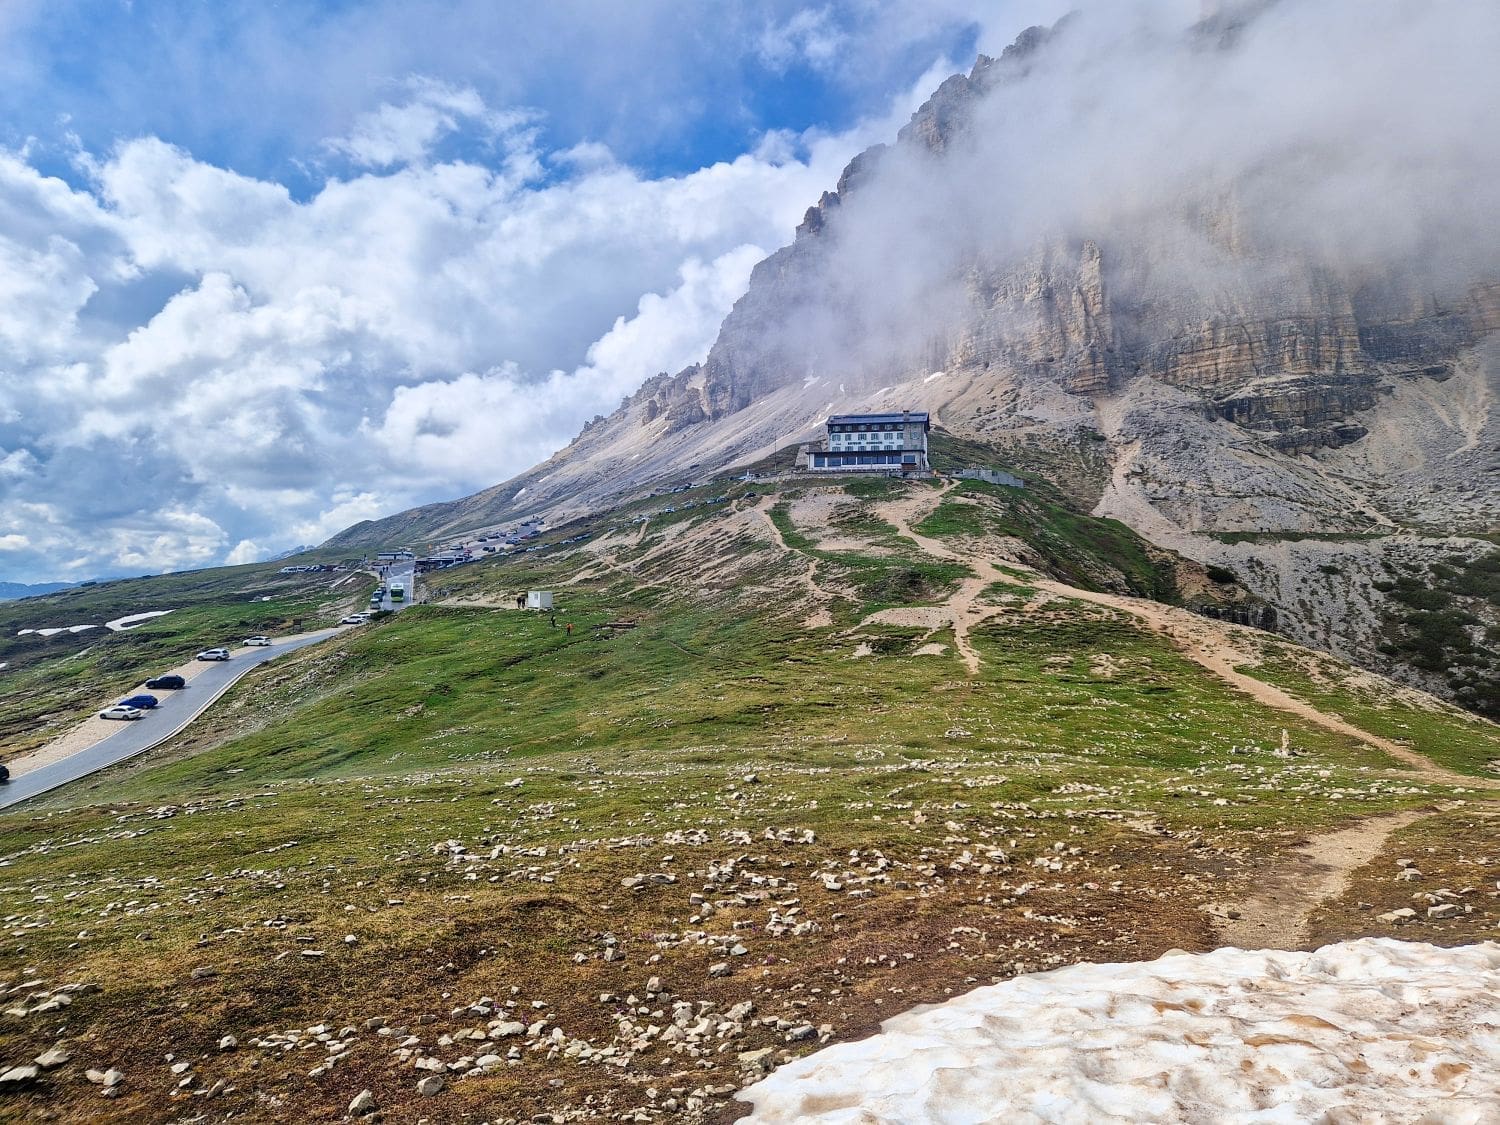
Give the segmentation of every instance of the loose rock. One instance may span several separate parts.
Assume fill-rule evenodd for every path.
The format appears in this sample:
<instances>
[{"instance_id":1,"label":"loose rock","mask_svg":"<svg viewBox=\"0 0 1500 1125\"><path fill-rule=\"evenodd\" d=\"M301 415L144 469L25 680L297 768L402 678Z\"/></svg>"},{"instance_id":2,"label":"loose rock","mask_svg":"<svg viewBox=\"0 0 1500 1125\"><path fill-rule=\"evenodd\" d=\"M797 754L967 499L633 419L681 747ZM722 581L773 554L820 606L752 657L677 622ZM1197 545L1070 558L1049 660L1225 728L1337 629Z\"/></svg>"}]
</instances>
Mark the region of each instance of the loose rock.
<instances>
[{"instance_id":1,"label":"loose rock","mask_svg":"<svg viewBox=\"0 0 1500 1125\"><path fill-rule=\"evenodd\" d=\"M361 1116L373 1112L377 1107L377 1102L371 1090L364 1089L350 1101L348 1108L348 1114L356 1116Z\"/></svg>"},{"instance_id":2,"label":"loose rock","mask_svg":"<svg viewBox=\"0 0 1500 1125\"><path fill-rule=\"evenodd\" d=\"M64 1047L57 1045L44 1052L34 1060L37 1065L43 1069L51 1069L66 1064L71 1058L71 1053Z\"/></svg>"}]
</instances>

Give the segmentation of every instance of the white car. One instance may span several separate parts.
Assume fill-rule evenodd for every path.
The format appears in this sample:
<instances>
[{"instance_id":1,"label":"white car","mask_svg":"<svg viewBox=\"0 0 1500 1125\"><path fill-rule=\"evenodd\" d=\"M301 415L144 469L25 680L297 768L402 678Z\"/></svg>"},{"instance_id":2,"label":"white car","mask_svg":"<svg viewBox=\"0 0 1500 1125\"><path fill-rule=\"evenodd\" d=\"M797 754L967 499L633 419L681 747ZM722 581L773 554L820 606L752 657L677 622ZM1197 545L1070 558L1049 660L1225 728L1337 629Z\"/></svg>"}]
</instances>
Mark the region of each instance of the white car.
<instances>
[{"instance_id":1,"label":"white car","mask_svg":"<svg viewBox=\"0 0 1500 1125\"><path fill-rule=\"evenodd\" d=\"M230 659L230 654L228 650L224 648L214 648L202 651L196 654L196 659L202 661L226 661Z\"/></svg>"},{"instance_id":2,"label":"white car","mask_svg":"<svg viewBox=\"0 0 1500 1125\"><path fill-rule=\"evenodd\" d=\"M354 614L342 618L339 622L340 625L360 625L366 623L368 618L361 614Z\"/></svg>"},{"instance_id":3,"label":"white car","mask_svg":"<svg viewBox=\"0 0 1500 1125\"><path fill-rule=\"evenodd\" d=\"M272 645L272 640L268 637L261 635L258 635L245 638L242 645L254 647L268 647Z\"/></svg>"},{"instance_id":4,"label":"white car","mask_svg":"<svg viewBox=\"0 0 1500 1125\"><path fill-rule=\"evenodd\" d=\"M124 705L114 705L98 713L101 719L118 720L140 720L145 713L140 709Z\"/></svg>"}]
</instances>

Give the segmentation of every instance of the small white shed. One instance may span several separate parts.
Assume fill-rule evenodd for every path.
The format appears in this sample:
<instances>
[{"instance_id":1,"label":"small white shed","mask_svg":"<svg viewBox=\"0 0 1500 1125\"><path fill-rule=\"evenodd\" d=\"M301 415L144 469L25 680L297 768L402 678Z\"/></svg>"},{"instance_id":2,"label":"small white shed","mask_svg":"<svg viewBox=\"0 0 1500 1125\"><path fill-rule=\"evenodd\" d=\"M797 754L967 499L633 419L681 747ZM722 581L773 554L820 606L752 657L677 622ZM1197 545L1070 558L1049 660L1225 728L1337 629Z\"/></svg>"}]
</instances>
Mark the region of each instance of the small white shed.
<instances>
[{"instance_id":1,"label":"small white shed","mask_svg":"<svg viewBox=\"0 0 1500 1125\"><path fill-rule=\"evenodd\" d=\"M526 601L527 609L550 611L554 608L553 595L551 591L540 591L535 590L527 592Z\"/></svg>"}]
</instances>

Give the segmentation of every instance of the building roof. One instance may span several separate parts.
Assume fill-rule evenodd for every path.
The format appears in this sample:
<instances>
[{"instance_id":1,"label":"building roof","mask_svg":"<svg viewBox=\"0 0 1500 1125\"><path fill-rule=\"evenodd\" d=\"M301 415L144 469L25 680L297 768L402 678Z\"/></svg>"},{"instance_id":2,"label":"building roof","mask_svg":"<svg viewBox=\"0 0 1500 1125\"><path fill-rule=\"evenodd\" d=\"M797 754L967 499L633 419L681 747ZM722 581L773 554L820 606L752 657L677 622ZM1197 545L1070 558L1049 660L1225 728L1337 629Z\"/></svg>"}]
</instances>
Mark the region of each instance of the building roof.
<instances>
[{"instance_id":1,"label":"building roof","mask_svg":"<svg viewBox=\"0 0 1500 1125\"><path fill-rule=\"evenodd\" d=\"M896 413L854 414L830 416L827 420L827 425L860 424L889 424L912 423L929 424L929 415L925 412L903 412Z\"/></svg>"}]
</instances>

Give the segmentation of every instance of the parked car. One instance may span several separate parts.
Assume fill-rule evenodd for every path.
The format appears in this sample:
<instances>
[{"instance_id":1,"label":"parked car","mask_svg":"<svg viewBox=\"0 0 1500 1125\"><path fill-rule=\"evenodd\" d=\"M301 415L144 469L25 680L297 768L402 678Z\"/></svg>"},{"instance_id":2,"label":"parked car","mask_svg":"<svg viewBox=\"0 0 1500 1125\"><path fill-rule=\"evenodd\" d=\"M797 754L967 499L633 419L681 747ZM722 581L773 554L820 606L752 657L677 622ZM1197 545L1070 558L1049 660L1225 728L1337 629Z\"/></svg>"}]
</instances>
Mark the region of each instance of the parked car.
<instances>
[{"instance_id":1,"label":"parked car","mask_svg":"<svg viewBox=\"0 0 1500 1125\"><path fill-rule=\"evenodd\" d=\"M228 650L224 648L212 648L200 652L196 654L196 659L202 661L226 661L230 659L230 654Z\"/></svg>"},{"instance_id":2,"label":"parked car","mask_svg":"<svg viewBox=\"0 0 1500 1125\"><path fill-rule=\"evenodd\" d=\"M368 618L361 614L353 614L342 618L339 622L340 625L358 625L366 623Z\"/></svg>"},{"instance_id":3,"label":"parked car","mask_svg":"<svg viewBox=\"0 0 1500 1125\"><path fill-rule=\"evenodd\" d=\"M99 712L100 719L117 720L137 720L143 718L144 712L138 708L122 705L116 705Z\"/></svg>"},{"instance_id":4,"label":"parked car","mask_svg":"<svg viewBox=\"0 0 1500 1125\"><path fill-rule=\"evenodd\" d=\"M119 706L130 707L142 710L147 710L156 708L159 702L156 696L148 694L139 694L120 701Z\"/></svg>"},{"instance_id":5,"label":"parked car","mask_svg":"<svg viewBox=\"0 0 1500 1125\"><path fill-rule=\"evenodd\" d=\"M243 643L245 646L258 647L267 647L271 646L273 642L269 637L261 635L256 635L244 639Z\"/></svg>"},{"instance_id":6,"label":"parked car","mask_svg":"<svg viewBox=\"0 0 1500 1125\"><path fill-rule=\"evenodd\" d=\"M8 783L10 780L10 772L8 767L3 764L0 764L0 784Z\"/></svg>"},{"instance_id":7,"label":"parked car","mask_svg":"<svg viewBox=\"0 0 1500 1125\"><path fill-rule=\"evenodd\" d=\"M146 680L143 686L149 689L160 690L166 689L173 690L184 688L187 684L183 676L175 674L169 674Z\"/></svg>"}]
</instances>

